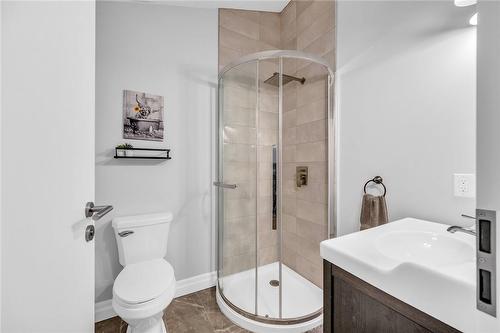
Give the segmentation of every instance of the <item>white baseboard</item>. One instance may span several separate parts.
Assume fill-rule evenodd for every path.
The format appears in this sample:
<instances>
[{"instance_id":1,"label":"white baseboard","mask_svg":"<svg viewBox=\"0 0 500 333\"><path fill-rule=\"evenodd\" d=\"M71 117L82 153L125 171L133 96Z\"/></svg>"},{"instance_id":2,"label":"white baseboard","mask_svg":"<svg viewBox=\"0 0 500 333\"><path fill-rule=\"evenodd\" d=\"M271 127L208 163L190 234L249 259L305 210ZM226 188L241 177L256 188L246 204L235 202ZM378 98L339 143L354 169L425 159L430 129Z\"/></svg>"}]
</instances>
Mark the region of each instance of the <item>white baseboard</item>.
<instances>
[{"instance_id":1,"label":"white baseboard","mask_svg":"<svg viewBox=\"0 0 500 333\"><path fill-rule=\"evenodd\" d=\"M176 286L176 297L179 297L205 289L215 286L217 277L216 271L206 273L189 278L177 281Z\"/></svg>"},{"instance_id":2,"label":"white baseboard","mask_svg":"<svg viewBox=\"0 0 500 333\"><path fill-rule=\"evenodd\" d=\"M177 281L176 286L176 297L182 296L215 286L217 277L216 272L214 271L189 278ZM111 300L104 300L106 301L99 302L95 304L95 322L97 322L111 318L117 315L116 314L113 309Z\"/></svg>"},{"instance_id":3,"label":"white baseboard","mask_svg":"<svg viewBox=\"0 0 500 333\"><path fill-rule=\"evenodd\" d=\"M110 298L110 300L106 300L101 302L95 303L95 322L99 322L113 317L117 315L112 307L112 302Z\"/></svg>"}]
</instances>

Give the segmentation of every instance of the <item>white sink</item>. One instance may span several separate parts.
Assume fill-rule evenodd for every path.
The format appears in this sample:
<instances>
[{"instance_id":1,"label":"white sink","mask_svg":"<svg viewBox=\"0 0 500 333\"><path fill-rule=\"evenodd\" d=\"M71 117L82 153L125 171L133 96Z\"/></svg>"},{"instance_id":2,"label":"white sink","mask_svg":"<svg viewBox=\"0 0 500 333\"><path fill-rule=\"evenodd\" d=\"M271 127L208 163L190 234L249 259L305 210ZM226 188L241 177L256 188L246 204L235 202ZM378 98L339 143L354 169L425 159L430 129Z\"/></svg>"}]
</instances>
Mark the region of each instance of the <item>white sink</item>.
<instances>
[{"instance_id":1,"label":"white sink","mask_svg":"<svg viewBox=\"0 0 500 333\"><path fill-rule=\"evenodd\" d=\"M322 242L320 247L321 257L367 282L399 299L463 332L477 332L476 323L480 321L484 324L491 320L492 332L496 332L496 324L492 317L476 310L475 246L475 237L470 235L458 232L452 234L446 231L447 225L409 218L405 218L379 227L328 240Z\"/></svg>"},{"instance_id":2,"label":"white sink","mask_svg":"<svg viewBox=\"0 0 500 333\"><path fill-rule=\"evenodd\" d=\"M436 267L436 266L462 264L474 261L474 249L473 245L461 239L453 238L451 234L447 235L439 234L435 232L413 231L392 231L380 235L375 241L375 247L381 254L398 261L409 262Z\"/></svg>"}]
</instances>

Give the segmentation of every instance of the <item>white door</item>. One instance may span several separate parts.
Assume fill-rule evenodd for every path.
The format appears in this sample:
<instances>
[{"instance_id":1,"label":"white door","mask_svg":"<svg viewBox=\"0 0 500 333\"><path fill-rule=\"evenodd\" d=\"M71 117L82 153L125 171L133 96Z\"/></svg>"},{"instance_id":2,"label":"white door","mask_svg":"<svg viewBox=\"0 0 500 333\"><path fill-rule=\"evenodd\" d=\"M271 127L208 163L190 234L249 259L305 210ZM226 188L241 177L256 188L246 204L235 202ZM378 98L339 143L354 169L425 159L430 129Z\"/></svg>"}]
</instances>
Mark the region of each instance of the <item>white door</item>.
<instances>
[{"instance_id":1,"label":"white door","mask_svg":"<svg viewBox=\"0 0 500 333\"><path fill-rule=\"evenodd\" d=\"M487 333L500 332L500 281L499 277L500 273L500 173L500 59L500 1L494 1L480 0L477 6L479 13L478 17L477 44L478 49L477 60L477 164L477 208L496 211L497 233L496 239L497 245L497 262L496 266L497 276L497 314L496 318L478 311L475 316L476 332Z\"/></svg>"},{"instance_id":2,"label":"white door","mask_svg":"<svg viewBox=\"0 0 500 333\"><path fill-rule=\"evenodd\" d=\"M21 332L92 332L94 313L94 241L86 242L84 232L91 221L84 216L85 202L94 200L94 139L95 3L88 1L2 1L2 186L2 333Z\"/></svg>"}]
</instances>

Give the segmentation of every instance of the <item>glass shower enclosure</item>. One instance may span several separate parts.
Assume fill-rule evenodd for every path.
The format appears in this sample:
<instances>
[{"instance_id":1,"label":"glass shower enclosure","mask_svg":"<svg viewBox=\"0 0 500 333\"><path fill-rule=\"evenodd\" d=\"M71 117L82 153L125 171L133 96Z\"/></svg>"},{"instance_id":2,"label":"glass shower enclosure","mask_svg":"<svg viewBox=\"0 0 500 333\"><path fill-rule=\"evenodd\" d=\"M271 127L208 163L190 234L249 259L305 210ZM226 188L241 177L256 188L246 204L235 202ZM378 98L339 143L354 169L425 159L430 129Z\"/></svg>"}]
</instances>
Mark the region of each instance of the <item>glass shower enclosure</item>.
<instances>
[{"instance_id":1,"label":"glass shower enclosure","mask_svg":"<svg viewBox=\"0 0 500 333\"><path fill-rule=\"evenodd\" d=\"M322 263L319 254L319 242L334 235L333 215L334 163L334 119L332 109L333 72L328 63L319 57L296 51L266 51L246 56L224 68L219 74L218 121L218 179L214 183L217 188L218 250L218 269L217 300L224 313L238 316L254 324L295 325L304 324L309 329L321 323L322 299Z\"/></svg>"}]
</instances>

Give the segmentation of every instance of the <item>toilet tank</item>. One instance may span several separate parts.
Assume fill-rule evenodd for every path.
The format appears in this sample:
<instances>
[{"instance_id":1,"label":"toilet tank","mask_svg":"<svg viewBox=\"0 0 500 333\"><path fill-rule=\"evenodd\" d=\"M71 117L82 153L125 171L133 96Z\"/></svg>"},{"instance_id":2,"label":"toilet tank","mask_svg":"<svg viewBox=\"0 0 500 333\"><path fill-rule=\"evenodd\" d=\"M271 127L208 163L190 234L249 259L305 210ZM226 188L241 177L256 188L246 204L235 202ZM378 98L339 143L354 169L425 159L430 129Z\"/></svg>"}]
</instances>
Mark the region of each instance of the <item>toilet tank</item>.
<instances>
[{"instance_id":1,"label":"toilet tank","mask_svg":"<svg viewBox=\"0 0 500 333\"><path fill-rule=\"evenodd\" d=\"M166 255L167 249L167 244L170 226L173 217L170 212L151 214L119 217L115 217L112 222L118 249L119 257L119 261L122 266L154 259L162 258Z\"/></svg>"}]
</instances>

